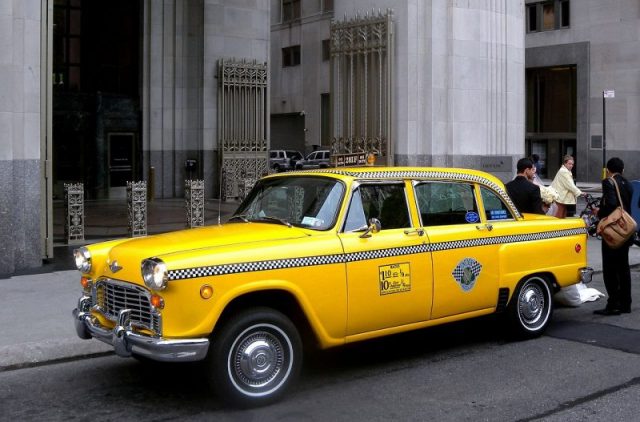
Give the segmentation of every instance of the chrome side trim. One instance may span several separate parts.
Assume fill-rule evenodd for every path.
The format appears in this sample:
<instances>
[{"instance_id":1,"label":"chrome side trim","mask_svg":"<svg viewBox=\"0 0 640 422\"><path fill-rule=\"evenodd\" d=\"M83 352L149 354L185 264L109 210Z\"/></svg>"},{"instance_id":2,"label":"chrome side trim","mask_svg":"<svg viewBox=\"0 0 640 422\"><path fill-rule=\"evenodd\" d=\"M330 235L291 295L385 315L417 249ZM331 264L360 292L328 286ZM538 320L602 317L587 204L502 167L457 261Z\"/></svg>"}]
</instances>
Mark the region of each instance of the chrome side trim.
<instances>
[{"instance_id":1,"label":"chrome side trim","mask_svg":"<svg viewBox=\"0 0 640 422\"><path fill-rule=\"evenodd\" d=\"M111 329L101 326L96 318L87 311L83 311L90 302L90 298L84 297L80 299L78 308L74 309L73 313L76 330L80 338L86 339L95 338L113 346L116 354L123 357L128 357L134 354L158 361L175 362L186 362L203 360L206 356L210 343L208 338L176 339L167 339L142 335L132 331L130 320L130 310L120 310L118 317L118 321L115 327Z\"/></svg>"}]
</instances>

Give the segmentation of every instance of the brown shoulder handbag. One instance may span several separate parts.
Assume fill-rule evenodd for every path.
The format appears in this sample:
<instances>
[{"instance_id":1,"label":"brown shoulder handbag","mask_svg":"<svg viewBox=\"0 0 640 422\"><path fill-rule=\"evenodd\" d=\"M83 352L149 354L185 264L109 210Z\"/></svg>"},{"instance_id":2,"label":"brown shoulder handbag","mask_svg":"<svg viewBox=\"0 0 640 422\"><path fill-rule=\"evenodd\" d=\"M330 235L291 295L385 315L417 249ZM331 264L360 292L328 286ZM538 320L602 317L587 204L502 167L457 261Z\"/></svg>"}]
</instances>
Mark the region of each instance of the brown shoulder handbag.
<instances>
[{"instance_id":1,"label":"brown shoulder handbag","mask_svg":"<svg viewBox=\"0 0 640 422\"><path fill-rule=\"evenodd\" d=\"M611 180L616 189L619 205L610 215L600 220L597 227L597 234L601 236L603 240L610 248L615 249L619 248L626 243L627 240L633 236L637 229L637 225L634 219L624 210L618 184L612 176Z\"/></svg>"}]
</instances>

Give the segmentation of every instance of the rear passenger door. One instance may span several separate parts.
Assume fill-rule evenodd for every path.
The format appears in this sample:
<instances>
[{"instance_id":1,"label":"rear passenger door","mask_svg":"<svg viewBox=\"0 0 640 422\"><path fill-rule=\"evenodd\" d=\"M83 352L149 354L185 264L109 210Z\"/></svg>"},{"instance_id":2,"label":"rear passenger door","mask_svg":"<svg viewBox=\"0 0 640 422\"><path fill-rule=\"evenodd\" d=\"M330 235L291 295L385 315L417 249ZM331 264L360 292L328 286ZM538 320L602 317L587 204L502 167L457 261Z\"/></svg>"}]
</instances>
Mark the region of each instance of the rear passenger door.
<instances>
[{"instance_id":1,"label":"rear passenger door","mask_svg":"<svg viewBox=\"0 0 640 422\"><path fill-rule=\"evenodd\" d=\"M478 199L480 195L479 188L473 183L450 181L426 181L415 183L414 189L422 225L425 229L432 252L434 285L432 319L436 319L495 307L497 302L499 273L499 244L494 244L495 234L481 211Z\"/></svg>"}]
</instances>

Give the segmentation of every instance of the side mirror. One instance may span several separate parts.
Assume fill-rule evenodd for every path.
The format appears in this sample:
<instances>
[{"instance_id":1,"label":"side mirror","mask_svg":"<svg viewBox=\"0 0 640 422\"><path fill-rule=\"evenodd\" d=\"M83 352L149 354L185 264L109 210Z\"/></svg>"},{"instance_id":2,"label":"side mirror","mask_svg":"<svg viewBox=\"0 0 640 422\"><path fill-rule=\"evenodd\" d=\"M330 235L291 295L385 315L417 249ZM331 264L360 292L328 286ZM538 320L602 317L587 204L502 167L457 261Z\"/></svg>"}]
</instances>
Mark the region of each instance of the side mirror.
<instances>
[{"instance_id":1,"label":"side mirror","mask_svg":"<svg viewBox=\"0 0 640 422\"><path fill-rule=\"evenodd\" d=\"M365 231L361 236L360 234L360 238L370 238L372 233L377 233L382 229L380 221L376 218L370 218L369 221L369 225Z\"/></svg>"}]
</instances>

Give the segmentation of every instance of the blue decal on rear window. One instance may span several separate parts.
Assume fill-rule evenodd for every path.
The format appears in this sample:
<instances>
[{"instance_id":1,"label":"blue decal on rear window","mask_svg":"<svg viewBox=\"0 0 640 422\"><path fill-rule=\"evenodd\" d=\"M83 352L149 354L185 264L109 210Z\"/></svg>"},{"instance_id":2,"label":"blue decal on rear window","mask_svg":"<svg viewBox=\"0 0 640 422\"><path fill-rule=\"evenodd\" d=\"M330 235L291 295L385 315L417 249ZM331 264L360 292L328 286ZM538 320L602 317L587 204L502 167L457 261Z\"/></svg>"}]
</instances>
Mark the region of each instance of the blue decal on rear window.
<instances>
[{"instance_id":1,"label":"blue decal on rear window","mask_svg":"<svg viewBox=\"0 0 640 422\"><path fill-rule=\"evenodd\" d=\"M506 210L489 210L490 218L492 220L508 219L509 218L508 214Z\"/></svg>"}]
</instances>

